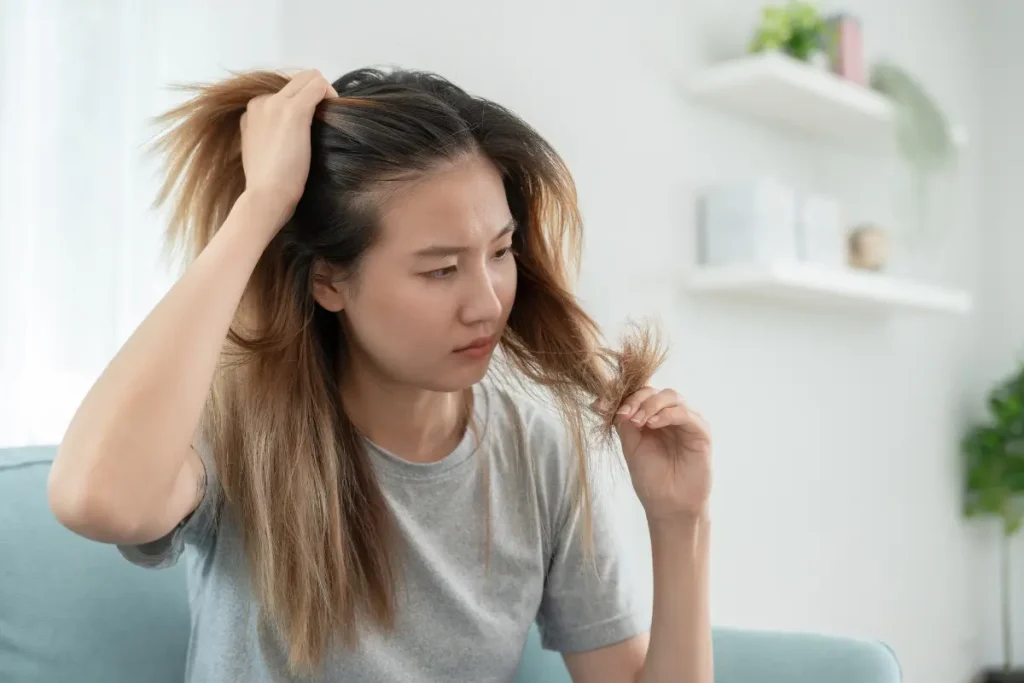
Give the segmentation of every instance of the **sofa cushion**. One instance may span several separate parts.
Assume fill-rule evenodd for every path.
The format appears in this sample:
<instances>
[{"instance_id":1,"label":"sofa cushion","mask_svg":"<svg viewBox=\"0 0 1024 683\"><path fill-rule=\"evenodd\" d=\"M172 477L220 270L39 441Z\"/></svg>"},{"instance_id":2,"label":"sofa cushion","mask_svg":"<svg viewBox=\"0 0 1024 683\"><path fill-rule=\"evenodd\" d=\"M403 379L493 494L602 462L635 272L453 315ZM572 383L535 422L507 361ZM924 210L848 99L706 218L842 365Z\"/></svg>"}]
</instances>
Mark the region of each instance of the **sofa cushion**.
<instances>
[{"instance_id":1,"label":"sofa cushion","mask_svg":"<svg viewBox=\"0 0 1024 683\"><path fill-rule=\"evenodd\" d=\"M136 683L141 680L156 683L181 683L184 679L184 665L189 632L189 616L183 570L178 568L153 573L124 562L114 546L93 542L73 534L58 523L49 510L46 493L47 474L56 449L52 447L31 447L0 450L0 665L0 680L24 683Z\"/></svg>"}]
</instances>

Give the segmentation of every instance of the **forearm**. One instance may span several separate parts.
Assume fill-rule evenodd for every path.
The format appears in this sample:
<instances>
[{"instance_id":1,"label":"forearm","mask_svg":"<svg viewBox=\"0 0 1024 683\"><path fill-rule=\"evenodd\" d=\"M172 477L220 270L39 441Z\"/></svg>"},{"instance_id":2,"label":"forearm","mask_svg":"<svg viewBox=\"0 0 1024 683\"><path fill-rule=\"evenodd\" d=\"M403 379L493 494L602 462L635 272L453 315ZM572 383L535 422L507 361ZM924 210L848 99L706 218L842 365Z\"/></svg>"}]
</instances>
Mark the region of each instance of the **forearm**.
<instances>
[{"instance_id":1,"label":"forearm","mask_svg":"<svg viewBox=\"0 0 1024 683\"><path fill-rule=\"evenodd\" d=\"M649 523L650 529L653 566L653 613L649 646L639 683L713 683L713 670L708 578L710 521L704 518Z\"/></svg>"},{"instance_id":2,"label":"forearm","mask_svg":"<svg viewBox=\"0 0 1024 683\"><path fill-rule=\"evenodd\" d=\"M115 499L134 512L128 517L139 518L136 508L159 507L180 471L202 409L226 335L247 282L279 219L260 198L243 194L212 241L130 337L88 393L69 426L51 472L51 495L58 499L79 499L81 490Z\"/></svg>"}]
</instances>

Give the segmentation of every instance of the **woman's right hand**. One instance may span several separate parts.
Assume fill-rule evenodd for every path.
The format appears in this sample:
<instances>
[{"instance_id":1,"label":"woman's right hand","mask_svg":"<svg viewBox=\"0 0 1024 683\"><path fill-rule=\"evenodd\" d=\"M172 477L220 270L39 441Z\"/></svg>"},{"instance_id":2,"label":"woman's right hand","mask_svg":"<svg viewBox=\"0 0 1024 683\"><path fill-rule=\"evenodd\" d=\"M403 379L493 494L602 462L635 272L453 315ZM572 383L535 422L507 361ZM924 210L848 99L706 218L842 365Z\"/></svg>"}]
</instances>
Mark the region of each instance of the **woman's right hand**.
<instances>
[{"instance_id":1,"label":"woman's right hand","mask_svg":"<svg viewBox=\"0 0 1024 683\"><path fill-rule=\"evenodd\" d=\"M327 97L337 97L337 93L318 70L307 70L297 74L277 93L254 98L248 104L246 112L241 116L242 159L246 182L246 193L259 196L263 202L269 203L268 209L282 216L280 228L291 215L303 192L308 175L310 162L310 128L314 112L318 104Z\"/></svg>"}]
</instances>

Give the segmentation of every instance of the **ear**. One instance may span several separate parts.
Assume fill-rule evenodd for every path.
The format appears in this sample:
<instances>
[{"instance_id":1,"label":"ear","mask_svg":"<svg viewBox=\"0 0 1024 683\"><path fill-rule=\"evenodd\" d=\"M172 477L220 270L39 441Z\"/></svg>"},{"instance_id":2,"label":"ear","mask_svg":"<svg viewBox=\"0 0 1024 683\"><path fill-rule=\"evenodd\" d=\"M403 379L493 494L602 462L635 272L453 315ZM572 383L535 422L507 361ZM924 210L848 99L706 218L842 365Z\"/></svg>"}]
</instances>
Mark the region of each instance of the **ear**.
<instances>
[{"instance_id":1,"label":"ear","mask_svg":"<svg viewBox=\"0 0 1024 683\"><path fill-rule=\"evenodd\" d=\"M345 308L345 284L340 271L320 259L314 266L313 296L317 303L325 309L332 312L339 312Z\"/></svg>"}]
</instances>

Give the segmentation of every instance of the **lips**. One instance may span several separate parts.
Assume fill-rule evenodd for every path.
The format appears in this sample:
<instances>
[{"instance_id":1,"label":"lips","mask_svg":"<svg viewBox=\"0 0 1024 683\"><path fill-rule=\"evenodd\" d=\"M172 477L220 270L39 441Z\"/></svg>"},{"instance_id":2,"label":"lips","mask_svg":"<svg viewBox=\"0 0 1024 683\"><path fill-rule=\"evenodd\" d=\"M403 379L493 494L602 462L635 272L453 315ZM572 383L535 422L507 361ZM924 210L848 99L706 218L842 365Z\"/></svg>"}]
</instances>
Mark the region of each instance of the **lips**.
<instances>
[{"instance_id":1,"label":"lips","mask_svg":"<svg viewBox=\"0 0 1024 683\"><path fill-rule=\"evenodd\" d=\"M490 336L488 337L482 337L475 339L468 344L462 347L456 349L456 352L483 349L491 347L496 343L496 336Z\"/></svg>"}]
</instances>

